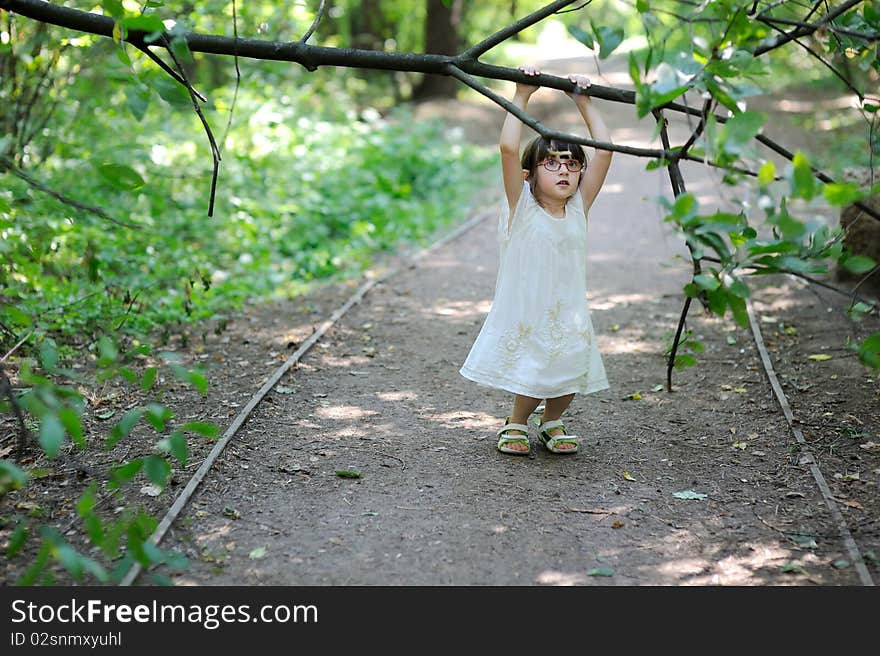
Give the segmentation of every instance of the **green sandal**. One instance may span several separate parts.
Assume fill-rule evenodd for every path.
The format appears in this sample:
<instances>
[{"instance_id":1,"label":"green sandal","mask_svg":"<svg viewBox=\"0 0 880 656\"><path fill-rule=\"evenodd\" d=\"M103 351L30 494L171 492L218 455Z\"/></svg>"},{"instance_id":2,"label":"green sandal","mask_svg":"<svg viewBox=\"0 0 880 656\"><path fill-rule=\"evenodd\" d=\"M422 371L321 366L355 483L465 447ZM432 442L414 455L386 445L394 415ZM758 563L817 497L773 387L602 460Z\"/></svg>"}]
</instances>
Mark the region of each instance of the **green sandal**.
<instances>
[{"instance_id":1,"label":"green sandal","mask_svg":"<svg viewBox=\"0 0 880 656\"><path fill-rule=\"evenodd\" d=\"M560 454L573 454L577 452L579 447L579 437L576 435L570 435L565 432L565 428L561 420L553 420L542 423L536 419L535 422L538 427L538 435L541 441L550 452ZM551 435L549 431L558 427L562 428L562 433L558 435ZM572 444L574 447L566 448L559 448L559 444Z\"/></svg>"},{"instance_id":2,"label":"green sandal","mask_svg":"<svg viewBox=\"0 0 880 656\"><path fill-rule=\"evenodd\" d=\"M504 426L497 431L498 440L497 447L500 452L515 455L529 455L531 448L530 442L528 436L529 427L523 424L510 423L510 417L508 417ZM511 449L508 444L521 444L528 448L523 450ZM522 435L505 435L510 431L516 430L525 433Z\"/></svg>"}]
</instances>

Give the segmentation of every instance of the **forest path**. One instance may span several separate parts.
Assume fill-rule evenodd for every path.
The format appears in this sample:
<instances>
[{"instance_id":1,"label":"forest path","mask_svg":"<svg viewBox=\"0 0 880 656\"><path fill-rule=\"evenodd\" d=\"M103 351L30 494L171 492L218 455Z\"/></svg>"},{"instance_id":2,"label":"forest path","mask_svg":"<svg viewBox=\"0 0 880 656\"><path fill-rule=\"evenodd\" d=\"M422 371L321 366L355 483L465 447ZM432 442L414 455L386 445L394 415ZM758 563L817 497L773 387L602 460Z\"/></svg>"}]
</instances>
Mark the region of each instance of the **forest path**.
<instances>
[{"instance_id":1,"label":"forest path","mask_svg":"<svg viewBox=\"0 0 880 656\"><path fill-rule=\"evenodd\" d=\"M617 155L590 217L588 267L591 309L612 389L575 400L567 416L568 428L586 438L579 455L561 458L536 445L530 458L497 453L494 434L510 407L510 394L481 388L457 373L491 304L497 264L496 210L501 187L486 191L488 219L376 287L335 326L270 393L231 442L162 543L191 557L188 570L165 573L181 585L568 585L859 585L854 569L840 566L845 550L813 478L792 450L794 439L769 389L749 333L716 319L694 316L689 323L706 347L699 366L674 375L675 392L654 391L666 381L664 350L678 319L688 272L683 245L663 224L654 196L670 193L662 171L645 172L643 160ZM278 365L292 342L298 343L353 290L342 284L288 304L256 309L249 319L236 322L223 337L208 339L203 359L225 362L209 375L219 381L221 410L231 417ZM560 92L541 90L530 107L544 123L568 129L579 125L573 103ZM637 124L628 109L599 102L617 143L649 145L650 124ZM458 110L464 128L495 139L503 116L502 110L466 103ZM715 180L698 167L687 167L688 189L707 202L717 195ZM573 73L575 61L558 61L547 64L546 72ZM622 70L604 70L609 81L622 87ZM360 478L339 476L344 471L358 471Z\"/></svg>"}]
</instances>

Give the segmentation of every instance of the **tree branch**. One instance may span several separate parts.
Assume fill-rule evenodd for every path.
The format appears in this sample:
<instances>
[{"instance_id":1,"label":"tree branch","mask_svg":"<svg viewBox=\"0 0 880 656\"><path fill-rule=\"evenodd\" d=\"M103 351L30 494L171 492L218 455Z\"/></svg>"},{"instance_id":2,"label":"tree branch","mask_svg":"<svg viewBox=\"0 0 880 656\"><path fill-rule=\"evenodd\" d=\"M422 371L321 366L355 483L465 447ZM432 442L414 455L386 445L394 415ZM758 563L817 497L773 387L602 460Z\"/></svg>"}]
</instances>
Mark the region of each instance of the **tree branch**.
<instances>
[{"instance_id":1,"label":"tree branch","mask_svg":"<svg viewBox=\"0 0 880 656\"><path fill-rule=\"evenodd\" d=\"M778 37L768 45L757 48L753 51L753 55L757 57L770 51L776 49L797 38L811 34L839 16L845 13L863 2L863 0L848 0L840 6L835 8L820 19L813 23L793 30Z\"/></svg>"},{"instance_id":2,"label":"tree branch","mask_svg":"<svg viewBox=\"0 0 880 656\"><path fill-rule=\"evenodd\" d=\"M125 222L114 218L105 213L102 209L82 203L49 188L28 175L16 167L13 162L4 156L0 156L0 172L7 170L24 181L32 187L49 195L66 204L78 209L94 214L103 219L120 226L135 229L140 229L140 225Z\"/></svg>"},{"instance_id":3,"label":"tree branch","mask_svg":"<svg viewBox=\"0 0 880 656\"><path fill-rule=\"evenodd\" d=\"M188 33L183 36L192 52L223 55L235 55L257 59L295 62L313 72L320 66L332 66L414 72L442 75L455 75L456 70L474 76L525 83L570 92L573 84L568 79L549 75L527 76L517 69L489 65L475 60L472 55L481 48L472 48L459 55L392 53L368 50L312 46L297 42L275 42ZM73 9L38 0L0 0L0 7L39 21L112 38L114 22L112 18ZM635 104L635 92L592 84L587 92L590 96L631 105ZM785 42L811 32L864 0L848 0L845 4L831 12L812 25L809 30L802 28L786 35ZM656 158L667 156L665 151L613 145L605 149L643 157ZM464 82L509 111L511 106L474 81L459 77ZM701 110L676 103L669 103L660 109L679 112L703 118ZM757 139L790 161L794 156L765 136L758 135ZM556 10L576 0L559 0L523 20L533 21L546 10ZM147 33L129 29L128 42L145 45ZM874 219L880 220L880 213L862 203L855 203ZM603 146L597 142L577 137L574 142L598 148ZM503 30L480 44L483 48L507 31ZM815 175L824 182L834 182L829 177L814 168ZM541 127L543 134L550 136L563 135ZM708 163L691 155L679 158ZM781 41L774 46L763 48L762 53L781 45ZM726 122L727 117L715 116L720 123ZM536 122L526 123L532 127L540 124Z\"/></svg>"},{"instance_id":4,"label":"tree branch","mask_svg":"<svg viewBox=\"0 0 880 656\"><path fill-rule=\"evenodd\" d=\"M557 0L557 1L529 15L509 26L499 31L468 49L461 54L461 59L476 60L483 54L504 41L549 16L568 5L573 4L576 0ZM586 2L583 6L590 3Z\"/></svg>"}]
</instances>

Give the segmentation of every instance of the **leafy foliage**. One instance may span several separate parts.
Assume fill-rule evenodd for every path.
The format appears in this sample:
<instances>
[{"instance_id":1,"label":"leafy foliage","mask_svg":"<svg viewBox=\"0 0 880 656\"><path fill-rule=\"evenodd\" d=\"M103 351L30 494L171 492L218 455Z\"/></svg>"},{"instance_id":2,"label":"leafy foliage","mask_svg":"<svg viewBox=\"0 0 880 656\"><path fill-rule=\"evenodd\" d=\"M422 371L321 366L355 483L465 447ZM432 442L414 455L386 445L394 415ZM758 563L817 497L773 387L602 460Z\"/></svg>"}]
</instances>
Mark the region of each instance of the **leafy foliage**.
<instances>
[{"instance_id":1,"label":"leafy foliage","mask_svg":"<svg viewBox=\"0 0 880 656\"><path fill-rule=\"evenodd\" d=\"M245 301L301 293L314 281L359 273L380 252L424 239L462 216L493 160L437 121L415 121L405 108L382 115L350 98L350 76L292 73L289 65L261 63L243 77L229 131L225 136L215 218L206 217L211 158L202 134L192 125L190 94L122 40L127 29L162 29L156 17L128 15L120 2L107 2L104 9L118 19L117 43L87 37L64 40L63 49L44 25L18 25L1 54L8 69L28 74L37 65L31 53L40 52L48 81L34 96L34 106L53 105L52 120L33 130L46 113L34 112L31 123L16 118L23 101L11 75L0 80L0 117L28 139L3 138L0 199L0 347L4 353L18 346L14 364L17 399L40 448L36 465L0 459L0 497L26 499L29 483L50 471L42 465L98 448L112 462L77 499L74 538L52 526L38 505L19 504L25 511L8 514L0 521L9 538L6 558L34 554L18 584L55 584L62 575L76 581L117 582L132 564L183 566L184 560L147 542L157 521L125 495L138 480L161 491L174 470L188 465L193 439L214 439L219 428L208 422L178 422L161 400L166 376L207 394L208 379L148 345L163 340L182 325L233 312ZM196 87L203 81L211 100L204 110L211 124L223 126L234 98L227 72L192 56L178 42L176 51ZM96 407L89 389L113 383L144 399L120 415ZM242 9L244 24L283 15L255 3ZM89 434L85 414L112 421L105 435ZM293 7L291 31L307 23L301 7ZM151 447L127 456L133 435ZM107 513L105 501L117 500L122 513ZM212 3L220 16L228 3Z\"/></svg>"}]
</instances>

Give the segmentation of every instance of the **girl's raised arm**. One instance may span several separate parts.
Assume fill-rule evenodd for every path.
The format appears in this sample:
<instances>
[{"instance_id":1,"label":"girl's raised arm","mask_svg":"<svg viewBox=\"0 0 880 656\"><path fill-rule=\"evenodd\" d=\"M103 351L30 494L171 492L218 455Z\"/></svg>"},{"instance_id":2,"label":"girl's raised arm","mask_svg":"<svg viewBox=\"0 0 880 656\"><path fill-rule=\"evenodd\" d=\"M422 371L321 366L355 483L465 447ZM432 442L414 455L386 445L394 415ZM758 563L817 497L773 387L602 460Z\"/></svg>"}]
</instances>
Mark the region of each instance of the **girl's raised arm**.
<instances>
[{"instance_id":1,"label":"girl's raised arm","mask_svg":"<svg viewBox=\"0 0 880 656\"><path fill-rule=\"evenodd\" d=\"M612 151L597 150L581 178L579 189L583 200L585 214L588 211L599 192L605 180L612 158ZM598 110L593 104L590 97L576 91L572 94L568 94L573 98L589 132L593 140L611 143L610 133ZM582 75L572 75L568 78L576 84L578 89L587 88L590 84L589 79Z\"/></svg>"},{"instance_id":2,"label":"girl's raised arm","mask_svg":"<svg viewBox=\"0 0 880 656\"><path fill-rule=\"evenodd\" d=\"M522 122L512 114L507 113L502 128L500 138L500 147L503 179L504 187L511 214L515 208L522 191L524 179L520 160L519 151L522 129ZM530 97L539 87L517 83L512 103L520 109L525 111ZM539 71L531 66L523 66L519 68L527 75L538 75Z\"/></svg>"}]
</instances>

